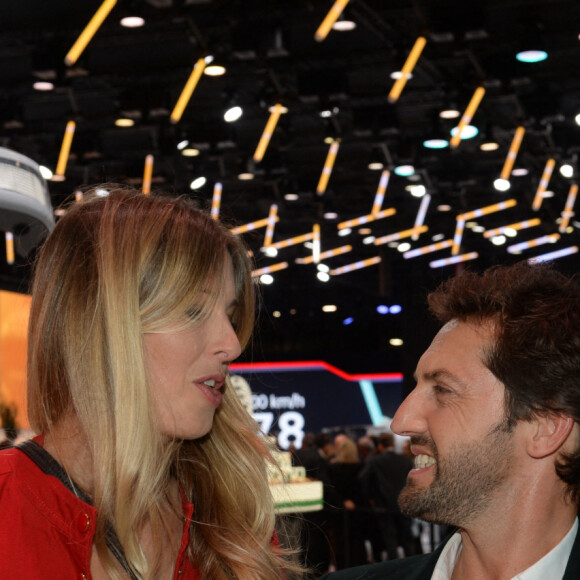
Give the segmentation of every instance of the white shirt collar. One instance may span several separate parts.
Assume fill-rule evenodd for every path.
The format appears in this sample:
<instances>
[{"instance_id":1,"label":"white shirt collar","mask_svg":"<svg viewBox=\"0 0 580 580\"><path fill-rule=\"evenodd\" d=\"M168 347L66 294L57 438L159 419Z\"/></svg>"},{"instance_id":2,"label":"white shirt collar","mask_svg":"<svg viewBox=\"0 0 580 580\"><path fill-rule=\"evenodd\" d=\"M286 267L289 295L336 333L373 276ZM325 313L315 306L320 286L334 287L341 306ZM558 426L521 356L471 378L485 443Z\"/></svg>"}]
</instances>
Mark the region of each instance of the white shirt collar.
<instances>
[{"instance_id":1,"label":"white shirt collar","mask_svg":"<svg viewBox=\"0 0 580 580\"><path fill-rule=\"evenodd\" d=\"M578 520L577 518L567 535L548 553L526 570L517 574L510 580L544 580L548 578L552 580L559 580L563 577L578 530ZM461 535L458 531L449 540L443 550L436 564L431 580L451 580L453 571L462 549L462 540Z\"/></svg>"}]
</instances>

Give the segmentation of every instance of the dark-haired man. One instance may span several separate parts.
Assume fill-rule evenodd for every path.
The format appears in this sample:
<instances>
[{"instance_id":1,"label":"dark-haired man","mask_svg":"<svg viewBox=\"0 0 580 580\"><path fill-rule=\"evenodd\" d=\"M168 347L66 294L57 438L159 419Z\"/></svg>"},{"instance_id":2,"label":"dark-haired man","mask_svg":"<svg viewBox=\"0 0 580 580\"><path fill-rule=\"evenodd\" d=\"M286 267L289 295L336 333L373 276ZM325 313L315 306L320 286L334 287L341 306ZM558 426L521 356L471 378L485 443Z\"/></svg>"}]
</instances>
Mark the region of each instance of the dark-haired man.
<instances>
[{"instance_id":1,"label":"dark-haired man","mask_svg":"<svg viewBox=\"0 0 580 580\"><path fill-rule=\"evenodd\" d=\"M522 263L508 267L494 267L481 275L465 272L443 284L429 296L429 306L443 326L417 364L416 386L399 408L390 427L399 434L410 437L415 464L398 499L402 510L410 516L458 527L456 531L431 554L341 571L328 576L328 580L398 579L403 580L574 580L580 578L580 539L577 520L580 486L580 285L549 266Z\"/></svg>"}]
</instances>

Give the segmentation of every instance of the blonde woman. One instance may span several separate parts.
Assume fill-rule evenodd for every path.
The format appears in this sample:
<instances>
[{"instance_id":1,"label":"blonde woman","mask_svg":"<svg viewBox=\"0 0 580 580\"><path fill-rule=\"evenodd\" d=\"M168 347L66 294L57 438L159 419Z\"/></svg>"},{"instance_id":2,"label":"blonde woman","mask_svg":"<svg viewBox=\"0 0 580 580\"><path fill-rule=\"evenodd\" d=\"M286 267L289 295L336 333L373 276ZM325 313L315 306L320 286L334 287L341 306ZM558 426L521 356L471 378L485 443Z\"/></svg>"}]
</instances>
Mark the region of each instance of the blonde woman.
<instances>
[{"instance_id":1,"label":"blonde woman","mask_svg":"<svg viewBox=\"0 0 580 580\"><path fill-rule=\"evenodd\" d=\"M35 267L29 334L28 402L30 423L38 435L33 442L0 453L0 578L124 579L276 580L288 577L288 572L299 571L279 545L274 532L275 516L266 474L269 451L255 423L237 399L228 379L228 367L249 340L253 322L254 298L246 249L230 231L186 199L147 195L113 186L86 193L84 202L72 204L41 248Z\"/></svg>"}]
</instances>

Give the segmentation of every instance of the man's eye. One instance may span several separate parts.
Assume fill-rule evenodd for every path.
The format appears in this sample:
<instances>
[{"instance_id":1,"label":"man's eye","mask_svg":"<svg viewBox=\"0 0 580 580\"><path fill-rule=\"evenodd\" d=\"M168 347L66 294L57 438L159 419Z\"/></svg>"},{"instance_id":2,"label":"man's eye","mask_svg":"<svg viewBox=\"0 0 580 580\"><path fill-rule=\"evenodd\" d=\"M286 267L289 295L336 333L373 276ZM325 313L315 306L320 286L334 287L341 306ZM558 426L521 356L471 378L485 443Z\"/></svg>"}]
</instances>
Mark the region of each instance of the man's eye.
<instances>
[{"instance_id":1,"label":"man's eye","mask_svg":"<svg viewBox=\"0 0 580 580\"><path fill-rule=\"evenodd\" d=\"M438 394L446 394L450 392L449 390L439 385L434 385L433 390Z\"/></svg>"}]
</instances>

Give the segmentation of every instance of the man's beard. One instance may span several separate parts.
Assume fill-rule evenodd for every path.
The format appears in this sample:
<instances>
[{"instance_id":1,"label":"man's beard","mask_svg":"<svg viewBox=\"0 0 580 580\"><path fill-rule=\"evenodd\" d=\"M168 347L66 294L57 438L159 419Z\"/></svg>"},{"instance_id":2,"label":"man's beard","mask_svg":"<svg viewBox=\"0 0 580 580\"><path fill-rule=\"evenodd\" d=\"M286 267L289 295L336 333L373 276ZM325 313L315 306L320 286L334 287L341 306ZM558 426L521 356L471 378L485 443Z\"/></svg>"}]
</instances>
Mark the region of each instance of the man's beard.
<instances>
[{"instance_id":1,"label":"man's beard","mask_svg":"<svg viewBox=\"0 0 580 580\"><path fill-rule=\"evenodd\" d=\"M481 441L474 441L468 444L457 443L447 454L445 458L439 458L434 442L430 438L418 437L411 439L412 444L425 446L431 449L437 462L435 477L429 487L421 487L410 479L399 496L399 506L405 514L427 521L458 526L463 526L483 512L489 504L494 493L507 478L511 465L512 453L512 436L504 422L491 429Z\"/></svg>"}]
</instances>

